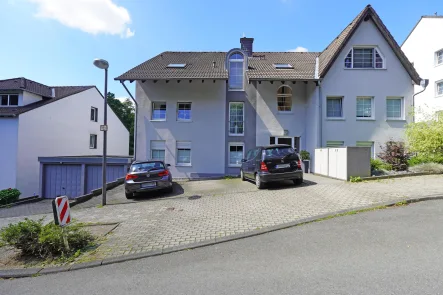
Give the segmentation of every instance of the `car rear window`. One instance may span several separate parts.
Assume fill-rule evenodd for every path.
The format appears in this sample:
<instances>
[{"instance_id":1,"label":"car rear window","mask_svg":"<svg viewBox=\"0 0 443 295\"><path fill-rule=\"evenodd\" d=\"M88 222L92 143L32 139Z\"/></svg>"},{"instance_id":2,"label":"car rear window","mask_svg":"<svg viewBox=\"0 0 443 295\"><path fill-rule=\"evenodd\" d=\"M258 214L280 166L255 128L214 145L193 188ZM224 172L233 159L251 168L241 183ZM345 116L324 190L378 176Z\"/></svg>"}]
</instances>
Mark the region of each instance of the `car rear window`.
<instances>
[{"instance_id":1,"label":"car rear window","mask_svg":"<svg viewBox=\"0 0 443 295\"><path fill-rule=\"evenodd\" d=\"M286 156L290 154L294 154L295 152L295 150L291 147L272 147L264 150L265 157L268 158L273 158L282 157Z\"/></svg>"},{"instance_id":2,"label":"car rear window","mask_svg":"<svg viewBox=\"0 0 443 295\"><path fill-rule=\"evenodd\" d=\"M150 170L159 169L164 169L164 164L161 162L147 162L145 163L141 163L133 164L130 169L130 172L145 172Z\"/></svg>"}]
</instances>

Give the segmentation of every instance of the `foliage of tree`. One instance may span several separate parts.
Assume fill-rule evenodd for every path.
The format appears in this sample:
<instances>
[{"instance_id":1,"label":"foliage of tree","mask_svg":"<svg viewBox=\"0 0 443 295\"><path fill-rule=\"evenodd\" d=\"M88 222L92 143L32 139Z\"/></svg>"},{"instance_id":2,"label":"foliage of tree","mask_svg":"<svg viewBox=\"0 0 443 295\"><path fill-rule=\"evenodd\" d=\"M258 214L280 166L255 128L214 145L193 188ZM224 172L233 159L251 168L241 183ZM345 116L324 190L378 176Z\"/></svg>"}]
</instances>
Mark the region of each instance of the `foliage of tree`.
<instances>
[{"instance_id":1,"label":"foliage of tree","mask_svg":"<svg viewBox=\"0 0 443 295\"><path fill-rule=\"evenodd\" d=\"M129 98L122 102L115 98L115 93L108 92L107 96L108 104L110 107L128 130L130 135L129 146L129 152L132 156L134 152L133 142L134 138L134 128L135 108L132 102Z\"/></svg>"},{"instance_id":2,"label":"foliage of tree","mask_svg":"<svg viewBox=\"0 0 443 295\"><path fill-rule=\"evenodd\" d=\"M428 117L426 121L416 122L408 124L406 130L406 134L408 147L409 151L418 153L420 156L425 157L429 159L436 158L441 158L443 155L443 117L441 114L439 118L435 117L431 118Z\"/></svg>"},{"instance_id":3,"label":"foliage of tree","mask_svg":"<svg viewBox=\"0 0 443 295\"><path fill-rule=\"evenodd\" d=\"M404 171L408 169L408 165L409 155L406 151L405 144L402 142L397 142L393 140L386 142L385 146L381 146L382 152L379 153L378 156L383 162L392 166L392 170L399 171Z\"/></svg>"}]
</instances>

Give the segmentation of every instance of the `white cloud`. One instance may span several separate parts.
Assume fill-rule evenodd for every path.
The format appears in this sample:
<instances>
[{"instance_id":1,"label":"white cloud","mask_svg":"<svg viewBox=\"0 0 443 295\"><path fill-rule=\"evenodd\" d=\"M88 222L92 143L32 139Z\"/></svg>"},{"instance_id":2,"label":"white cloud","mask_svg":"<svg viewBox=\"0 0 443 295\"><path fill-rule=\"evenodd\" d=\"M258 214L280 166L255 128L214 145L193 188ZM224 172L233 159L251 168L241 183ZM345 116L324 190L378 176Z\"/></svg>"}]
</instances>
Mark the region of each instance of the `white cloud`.
<instances>
[{"instance_id":1,"label":"white cloud","mask_svg":"<svg viewBox=\"0 0 443 295\"><path fill-rule=\"evenodd\" d=\"M288 50L288 52L308 52L308 49L300 46L299 46L294 49Z\"/></svg>"},{"instance_id":2,"label":"white cloud","mask_svg":"<svg viewBox=\"0 0 443 295\"><path fill-rule=\"evenodd\" d=\"M78 29L91 34L103 34L120 35L121 37L128 38L134 36L134 32L128 27L131 22L131 18L127 9L114 3L113 0L28 0L29 2L36 3L38 7L37 17L53 19L58 21L64 25L69 27Z\"/></svg>"}]
</instances>

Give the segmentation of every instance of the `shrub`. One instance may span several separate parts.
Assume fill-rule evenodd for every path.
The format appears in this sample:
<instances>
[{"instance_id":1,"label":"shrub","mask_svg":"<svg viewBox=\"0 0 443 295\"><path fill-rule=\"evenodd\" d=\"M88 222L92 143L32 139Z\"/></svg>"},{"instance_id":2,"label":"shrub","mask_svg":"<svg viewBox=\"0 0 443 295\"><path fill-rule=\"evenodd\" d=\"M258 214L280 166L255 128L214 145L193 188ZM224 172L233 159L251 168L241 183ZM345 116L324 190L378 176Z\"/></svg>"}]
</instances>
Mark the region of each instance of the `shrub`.
<instances>
[{"instance_id":1,"label":"shrub","mask_svg":"<svg viewBox=\"0 0 443 295\"><path fill-rule=\"evenodd\" d=\"M8 188L9 189L0 190L0 205L4 205L18 200L21 193L20 191L16 189Z\"/></svg>"},{"instance_id":2,"label":"shrub","mask_svg":"<svg viewBox=\"0 0 443 295\"><path fill-rule=\"evenodd\" d=\"M418 165L424 163L436 163L443 164L443 155L436 155L428 156L419 155L412 157L408 160L409 166L413 166Z\"/></svg>"},{"instance_id":3,"label":"shrub","mask_svg":"<svg viewBox=\"0 0 443 295\"><path fill-rule=\"evenodd\" d=\"M350 176L350 182L354 183L361 182L362 182L362 181L361 177L357 176L356 177Z\"/></svg>"},{"instance_id":4,"label":"shrub","mask_svg":"<svg viewBox=\"0 0 443 295\"><path fill-rule=\"evenodd\" d=\"M300 153L300 157L301 155L302 160L310 160L311 158L310 159L310 154L309 152L305 150L301 150Z\"/></svg>"},{"instance_id":5,"label":"shrub","mask_svg":"<svg viewBox=\"0 0 443 295\"><path fill-rule=\"evenodd\" d=\"M443 173L443 164L433 163L424 163L422 164L421 164L411 167L410 170L411 171L415 173Z\"/></svg>"},{"instance_id":6,"label":"shrub","mask_svg":"<svg viewBox=\"0 0 443 295\"><path fill-rule=\"evenodd\" d=\"M436 154L443 155L443 120L439 120L436 116L430 117L425 115L425 121L411 123L407 125L406 132L408 147L411 152L417 152L424 156L432 156Z\"/></svg>"},{"instance_id":7,"label":"shrub","mask_svg":"<svg viewBox=\"0 0 443 295\"><path fill-rule=\"evenodd\" d=\"M408 164L409 156L406 151L405 146L403 142L388 141L384 147L382 145L382 152L378 154L378 157L384 162L392 167L392 170L399 171L404 171L408 169Z\"/></svg>"},{"instance_id":8,"label":"shrub","mask_svg":"<svg viewBox=\"0 0 443 295\"><path fill-rule=\"evenodd\" d=\"M88 232L84 230L78 225L72 225L64 227L64 233L67 237L70 248L69 252L65 247L63 240L62 230L60 226L54 224L53 222L43 225L43 218L36 221L25 218L25 220L16 224L11 224L4 228L0 232L0 238L6 243L20 250L24 254L46 258L51 256L71 254L85 247L93 241L93 236Z\"/></svg>"},{"instance_id":9,"label":"shrub","mask_svg":"<svg viewBox=\"0 0 443 295\"><path fill-rule=\"evenodd\" d=\"M380 159L372 159L371 157L370 161L371 165L371 171L377 170L381 170L384 164Z\"/></svg>"}]
</instances>

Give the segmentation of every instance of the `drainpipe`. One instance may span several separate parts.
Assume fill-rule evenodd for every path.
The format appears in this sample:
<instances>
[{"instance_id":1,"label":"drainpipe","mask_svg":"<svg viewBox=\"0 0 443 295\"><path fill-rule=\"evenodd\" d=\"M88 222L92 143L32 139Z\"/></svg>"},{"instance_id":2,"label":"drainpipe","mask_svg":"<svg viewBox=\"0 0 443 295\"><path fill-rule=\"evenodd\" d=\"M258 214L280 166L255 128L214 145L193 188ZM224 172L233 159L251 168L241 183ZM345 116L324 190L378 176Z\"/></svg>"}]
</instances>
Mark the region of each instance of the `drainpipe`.
<instances>
[{"instance_id":1,"label":"drainpipe","mask_svg":"<svg viewBox=\"0 0 443 295\"><path fill-rule=\"evenodd\" d=\"M135 105L135 109L134 128L134 162L137 158L137 132L138 108L138 104L124 83L124 81L120 81L122 85L125 89L133 101Z\"/></svg>"},{"instance_id":2,"label":"drainpipe","mask_svg":"<svg viewBox=\"0 0 443 295\"><path fill-rule=\"evenodd\" d=\"M412 122L415 122L415 96L425 91L429 83L429 79L422 79L420 83L420 84L423 88L424 89L418 92L413 95L412 103L413 111L413 117Z\"/></svg>"},{"instance_id":3,"label":"drainpipe","mask_svg":"<svg viewBox=\"0 0 443 295\"><path fill-rule=\"evenodd\" d=\"M321 81L319 75L319 57L316 57L315 64L315 69L314 78L319 80L317 81L318 85L318 97L319 117L319 121L318 132L317 147L321 148L322 146L322 94Z\"/></svg>"}]
</instances>

